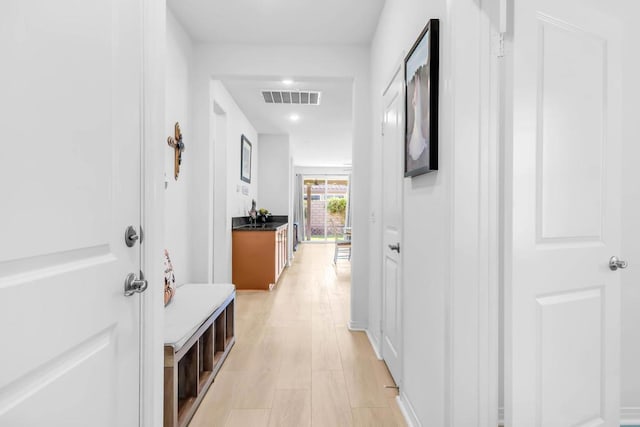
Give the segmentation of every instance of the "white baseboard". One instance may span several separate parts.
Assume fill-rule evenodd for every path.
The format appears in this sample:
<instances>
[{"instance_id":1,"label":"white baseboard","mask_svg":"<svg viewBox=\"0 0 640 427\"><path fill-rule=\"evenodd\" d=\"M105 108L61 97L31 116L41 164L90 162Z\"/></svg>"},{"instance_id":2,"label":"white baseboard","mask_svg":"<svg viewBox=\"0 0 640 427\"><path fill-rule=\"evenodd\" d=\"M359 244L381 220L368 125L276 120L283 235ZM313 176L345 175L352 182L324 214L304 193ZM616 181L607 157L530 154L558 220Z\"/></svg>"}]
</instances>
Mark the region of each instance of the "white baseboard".
<instances>
[{"instance_id":1,"label":"white baseboard","mask_svg":"<svg viewBox=\"0 0 640 427\"><path fill-rule=\"evenodd\" d=\"M620 413L620 422L621 426L636 425L640 425L640 407L622 407ZM504 425L504 408L500 406L499 411L499 425Z\"/></svg>"},{"instance_id":2,"label":"white baseboard","mask_svg":"<svg viewBox=\"0 0 640 427\"><path fill-rule=\"evenodd\" d=\"M366 331L366 329L368 325L364 322L358 322L351 320L347 325L349 330L354 331Z\"/></svg>"},{"instance_id":3,"label":"white baseboard","mask_svg":"<svg viewBox=\"0 0 640 427\"><path fill-rule=\"evenodd\" d=\"M419 420L410 402L405 393L401 391L401 393L396 397L396 401L407 423L408 427L423 427Z\"/></svg>"},{"instance_id":4,"label":"white baseboard","mask_svg":"<svg viewBox=\"0 0 640 427\"><path fill-rule=\"evenodd\" d=\"M375 339L375 337L371 334L369 330L365 331L371 345L378 360L383 360L383 358L381 354L381 350L379 347L379 341Z\"/></svg>"},{"instance_id":5,"label":"white baseboard","mask_svg":"<svg viewBox=\"0 0 640 427\"><path fill-rule=\"evenodd\" d=\"M640 407L622 407L621 410L620 424L623 426L628 425L640 425Z\"/></svg>"}]
</instances>

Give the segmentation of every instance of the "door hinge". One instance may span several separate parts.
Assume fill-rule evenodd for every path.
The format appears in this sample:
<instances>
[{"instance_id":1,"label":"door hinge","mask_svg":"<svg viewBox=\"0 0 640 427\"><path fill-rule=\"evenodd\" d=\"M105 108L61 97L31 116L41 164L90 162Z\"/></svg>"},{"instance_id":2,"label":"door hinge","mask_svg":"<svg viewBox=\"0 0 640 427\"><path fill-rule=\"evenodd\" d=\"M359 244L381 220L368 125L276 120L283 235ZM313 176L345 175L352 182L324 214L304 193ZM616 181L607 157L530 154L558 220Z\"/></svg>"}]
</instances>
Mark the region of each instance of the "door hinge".
<instances>
[{"instance_id":1,"label":"door hinge","mask_svg":"<svg viewBox=\"0 0 640 427\"><path fill-rule=\"evenodd\" d=\"M384 122L382 122L381 125L381 135L384 136Z\"/></svg>"},{"instance_id":2,"label":"door hinge","mask_svg":"<svg viewBox=\"0 0 640 427\"><path fill-rule=\"evenodd\" d=\"M496 41L495 50L496 48L496 55L499 59L500 58L504 57L504 48L505 50L504 43L504 38L505 32L501 32L497 34Z\"/></svg>"}]
</instances>

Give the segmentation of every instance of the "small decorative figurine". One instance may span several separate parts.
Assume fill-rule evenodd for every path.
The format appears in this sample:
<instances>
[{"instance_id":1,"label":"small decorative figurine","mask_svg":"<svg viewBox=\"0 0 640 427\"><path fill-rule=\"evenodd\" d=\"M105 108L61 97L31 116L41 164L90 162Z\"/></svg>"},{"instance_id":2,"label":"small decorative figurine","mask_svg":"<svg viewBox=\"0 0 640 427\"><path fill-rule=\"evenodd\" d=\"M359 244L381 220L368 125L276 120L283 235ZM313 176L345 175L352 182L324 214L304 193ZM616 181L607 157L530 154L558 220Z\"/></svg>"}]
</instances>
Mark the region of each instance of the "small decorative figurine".
<instances>
[{"instance_id":1,"label":"small decorative figurine","mask_svg":"<svg viewBox=\"0 0 640 427\"><path fill-rule=\"evenodd\" d=\"M182 140L182 136L179 124L177 121L175 124L175 136L167 138L168 145L175 149L174 166L174 177L177 181L179 173L181 162L181 156L185 149L185 146Z\"/></svg>"}]
</instances>

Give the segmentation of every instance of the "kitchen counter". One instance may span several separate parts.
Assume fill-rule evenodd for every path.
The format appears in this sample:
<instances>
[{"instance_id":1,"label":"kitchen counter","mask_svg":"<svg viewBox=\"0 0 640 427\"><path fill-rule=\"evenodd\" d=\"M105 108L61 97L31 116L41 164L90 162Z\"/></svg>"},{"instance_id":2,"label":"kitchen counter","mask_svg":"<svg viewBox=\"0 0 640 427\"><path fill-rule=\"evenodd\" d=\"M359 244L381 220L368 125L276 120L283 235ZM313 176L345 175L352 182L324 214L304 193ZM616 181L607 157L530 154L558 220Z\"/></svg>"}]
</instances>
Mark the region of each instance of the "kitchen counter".
<instances>
[{"instance_id":1,"label":"kitchen counter","mask_svg":"<svg viewBox=\"0 0 640 427\"><path fill-rule=\"evenodd\" d=\"M254 224L236 223L232 230L232 281L239 290L251 289L256 290L270 290L276 284L288 261L288 222L280 221Z\"/></svg>"},{"instance_id":2,"label":"kitchen counter","mask_svg":"<svg viewBox=\"0 0 640 427\"><path fill-rule=\"evenodd\" d=\"M231 231L277 231L278 229L287 225L287 223L278 222L274 222L260 223L256 224L245 224L233 227Z\"/></svg>"}]
</instances>

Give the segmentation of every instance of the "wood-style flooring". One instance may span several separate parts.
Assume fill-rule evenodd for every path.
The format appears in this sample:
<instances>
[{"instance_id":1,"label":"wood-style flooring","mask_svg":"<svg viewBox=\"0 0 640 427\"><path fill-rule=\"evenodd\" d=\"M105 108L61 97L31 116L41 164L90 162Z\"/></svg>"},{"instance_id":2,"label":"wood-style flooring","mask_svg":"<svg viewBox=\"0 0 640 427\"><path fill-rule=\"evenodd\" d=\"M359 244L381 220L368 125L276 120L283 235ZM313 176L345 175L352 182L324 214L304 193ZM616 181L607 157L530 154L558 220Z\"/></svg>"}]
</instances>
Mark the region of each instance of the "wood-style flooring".
<instances>
[{"instance_id":1,"label":"wood-style flooring","mask_svg":"<svg viewBox=\"0 0 640 427\"><path fill-rule=\"evenodd\" d=\"M231 426L251 427L270 426L313 427L372 426L390 427L406 425L395 401L396 389L385 389L384 385L395 385L384 363L377 359L364 332L350 332L347 327L350 307L350 262L338 259L337 267L333 265L333 244L304 244L299 246L292 266L285 272L272 292L238 292L236 299L236 343L192 420L190 427Z\"/></svg>"}]
</instances>

